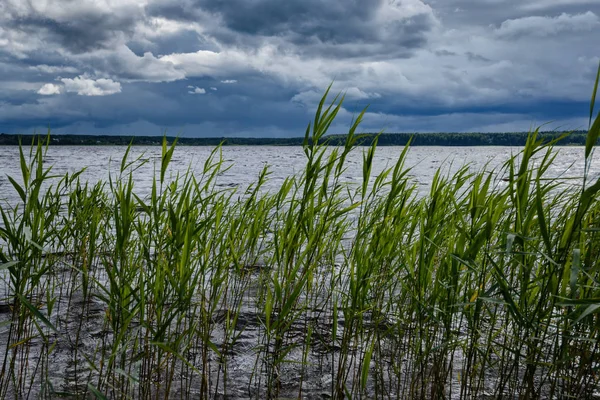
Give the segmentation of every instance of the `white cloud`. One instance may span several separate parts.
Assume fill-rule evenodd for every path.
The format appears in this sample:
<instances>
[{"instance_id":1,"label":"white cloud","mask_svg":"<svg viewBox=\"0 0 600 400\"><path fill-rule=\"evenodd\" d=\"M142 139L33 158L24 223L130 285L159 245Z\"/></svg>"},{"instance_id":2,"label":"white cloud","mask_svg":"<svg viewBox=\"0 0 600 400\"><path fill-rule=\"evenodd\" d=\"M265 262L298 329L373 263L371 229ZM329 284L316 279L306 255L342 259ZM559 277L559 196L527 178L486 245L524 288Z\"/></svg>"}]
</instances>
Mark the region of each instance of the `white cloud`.
<instances>
[{"instance_id":1,"label":"white cloud","mask_svg":"<svg viewBox=\"0 0 600 400\"><path fill-rule=\"evenodd\" d=\"M237 80L233 79L229 79L225 80L222 80L221 83L226 84L234 84L238 82Z\"/></svg>"},{"instance_id":2,"label":"white cloud","mask_svg":"<svg viewBox=\"0 0 600 400\"><path fill-rule=\"evenodd\" d=\"M506 20L501 25L496 31L497 35L504 38L514 38L524 36L546 37L553 36L564 33L574 33L587 32L600 27L600 18L594 12L589 11L583 14L572 15L564 13L557 17L535 16Z\"/></svg>"},{"instance_id":3,"label":"white cloud","mask_svg":"<svg viewBox=\"0 0 600 400\"><path fill-rule=\"evenodd\" d=\"M31 70L39 72L48 74L69 73L76 73L79 71L75 67L69 66L52 66L44 64L40 64L42 65L38 65L27 67Z\"/></svg>"},{"instance_id":4,"label":"white cloud","mask_svg":"<svg viewBox=\"0 0 600 400\"><path fill-rule=\"evenodd\" d=\"M165 35L173 35L186 30L196 31L197 33L201 33L200 27L195 23L177 21L161 17L153 17L148 20L146 24L143 24L137 27L137 35L142 37L151 38L159 37Z\"/></svg>"},{"instance_id":5,"label":"white cloud","mask_svg":"<svg viewBox=\"0 0 600 400\"><path fill-rule=\"evenodd\" d=\"M253 61L250 54L240 50L233 49L219 52L204 50L191 53L175 53L160 57L159 60L173 65L180 70L185 71L185 76L211 76L216 77L225 75L226 76L236 72L240 73L245 72L252 68ZM259 54L255 56L261 57ZM254 60L254 63L258 61Z\"/></svg>"},{"instance_id":6,"label":"white cloud","mask_svg":"<svg viewBox=\"0 0 600 400\"><path fill-rule=\"evenodd\" d=\"M115 94L121 92L121 84L110 79L99 79L95 80L83 75L73 79L65 78L60 79L63 83L66 92L75 92L79 95L86 96L102 96Z\"/></svg>"},{"instance_id":7,"label":"white cloud","mask_svg":"<svg viewBox=\"0 0 600 400\"><path fill-rule=\"evenodd\" d=\"M53 95L60 94L61 92L61 87L58 85L50 83L47 83L42 86L37 92L38 94L43 95Z\"/></svg>"},{"instance_id":8,"label":"white cloud","mask_svg":"<svg viewBox=\"0 0 600 400\"><path fill-rule=\"evenodd\" d=\"M211 90L215 91L219 90L215 87L210 87Z\"/></svg>"},{"instance_id":9,"label":"white cloud","mask_svg":"<svg viewBox=\"0 0 600 400\"><path fill-rule=\"evenodd\" d=\"M534 0L529 2L524 1L521 6L522 9L527 11L540 10L557 7L572 6L591 4L598 4L596 0Z\"/></svg>"},{"instance_id":10,"label":"white cloud","mask_svg":"<svg viewBox=\"0 0 600 400\"><path fill-rule=\"evenodd\" d=\"M206 90L204 88L196 87L191 86L193 87L188 86L188 88L193 88L193 90L188 91L188 93L193 94L205 94L206 92Z\"/></svg>"},{"instance_id":11,"label":"white cloud","mask_svg":"<svg viewBox=\"0 0 600 400\"><path fill-rule=\"evenodd\" d=\"M340 93L344 95L345 100L349 101L356 100L367 100L366 103L368 103L368 99L376 99L381 97L380 93L372 92L366 92L356 87L340 88L333 86L330 93ZM299 103L307 106L312 107L319 103L323 95L322 91L314 90L309 90L297 94L292 97L291 101L295 103Z\"/></svg>"},{"instance_id":12,"label":"white cloud","mask_svg":"<svg viewBox=\"0 0 600 400\"><path fill-rule=\"evenodd\" d=\"M1 27L5 23L1 14L0 17L0 50L5 51L19 59L24 59L28 57L28 53L33 52L43 47L43 39L36 35L31 35L19 30L11 29ZM0 15L2 12L2 2L0 2Z\"/></svg>"}]
</instances>

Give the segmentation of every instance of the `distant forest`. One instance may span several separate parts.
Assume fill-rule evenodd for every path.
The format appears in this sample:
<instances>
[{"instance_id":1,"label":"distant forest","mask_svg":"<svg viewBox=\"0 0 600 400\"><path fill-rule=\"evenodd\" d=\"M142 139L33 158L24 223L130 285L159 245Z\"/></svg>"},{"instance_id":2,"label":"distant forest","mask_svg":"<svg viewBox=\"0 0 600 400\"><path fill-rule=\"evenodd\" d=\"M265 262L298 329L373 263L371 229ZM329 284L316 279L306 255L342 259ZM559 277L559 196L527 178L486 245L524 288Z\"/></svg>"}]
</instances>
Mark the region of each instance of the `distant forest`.
<instances>
[{"instance_id":1,"label":"distant forest","mask_svg":"<svg viewBox=\"0 0 600 400\"><path fill-rule=\"evenodd\" d=\"M523 146L528 136L528 132L509 132L505 133L384 133L379 135L378 146L404 146L412 136L412 146ZM139 136L87 135L51 135L51 145L127 145L131 143L135 145L161 145L163 136ZM178 145L187 146L248 145L261 145L294 146L302 145L304 137L288 138L246 138L240 137L224 138L213 137L211 138L178 138ZM587 131L576 131L568 133L552 131L539 133L538 137L545 142L556 140L558 145L585 145ZM0 138L0 145L18 145L20 139L23 144L30 144L33 139L43 135L25 135L7 134L1 133ZM370 145L378 134L372 133L360 134L357 145ZM325 137L328 144L333 145L344 145L346 135L330 135ZM169 142L174 141L176 137L167 137Z\"/></svg>"}]
</instances>

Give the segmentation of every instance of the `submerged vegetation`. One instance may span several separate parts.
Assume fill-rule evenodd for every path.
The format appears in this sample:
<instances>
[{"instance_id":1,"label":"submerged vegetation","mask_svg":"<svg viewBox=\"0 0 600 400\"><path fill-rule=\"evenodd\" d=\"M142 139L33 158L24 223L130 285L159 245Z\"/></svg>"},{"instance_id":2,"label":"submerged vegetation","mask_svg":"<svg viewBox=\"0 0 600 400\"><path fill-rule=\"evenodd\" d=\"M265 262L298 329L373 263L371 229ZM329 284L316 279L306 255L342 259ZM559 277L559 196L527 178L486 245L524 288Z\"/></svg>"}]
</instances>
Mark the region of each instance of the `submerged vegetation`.
<instances>
[{"instance_id":1,"label":"submerged vegetation","mask_svg":"<svg viewBox=\"0 0 600 400\"><path fill-rule=\"evenodd\" d=\"M164 141L150 196L137 195L131 171L149 166L126 151L117 173L92 187L77 173L55 176L43 163L47 142L34 142L29 152L20 147L22 177L9 178L21 201L1 206L0 255L3 283L0 306L0 398L217 398L293 398L322 396L336 398L589 398L599 395L600 365L600 236L600 181L590 181L588 170L600 129L600 116L591 124L585 150L586 174L578 184L545 176L555 157L554 142L542 143L536 132L530 134L521 153L507 160L501 169L489 172L464 169L452 176L436 173L429 195L419 197L404 165L407 146L392 168L375 177L370 175L378 139L363 154L363 182L354 186L341 183L347 157L356 146L359 115L341 147L332 148L319 143L342 105L337 99L327 107L324 97L304 138L305 172L284 180L277 191L262 190L269 175L268 167L242 192L215 186L225 167L217 147L199 176L188 173L169 181L167 173L175 148Z\"/></svg>"}]
</instances>

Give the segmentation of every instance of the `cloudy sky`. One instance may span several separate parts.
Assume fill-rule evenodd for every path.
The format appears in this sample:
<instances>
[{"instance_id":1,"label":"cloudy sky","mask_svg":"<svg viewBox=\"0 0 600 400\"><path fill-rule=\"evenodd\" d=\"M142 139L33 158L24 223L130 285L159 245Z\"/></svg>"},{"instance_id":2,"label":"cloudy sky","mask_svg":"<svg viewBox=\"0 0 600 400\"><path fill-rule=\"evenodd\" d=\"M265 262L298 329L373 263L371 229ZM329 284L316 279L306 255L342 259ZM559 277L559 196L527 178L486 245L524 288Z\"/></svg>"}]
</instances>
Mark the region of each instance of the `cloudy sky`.
<instances>
[{"instance_id":1,"label":"cloudy sky","mask_svg":"<svg viewBox=\"0 0 600 400\"><path fill-rule=\"evenodd\" d=\"M441 131L522 131L549 121L548 128L585 129L593 81L600 57L600 0L0 0L0 132L29 133L50 126L55 133L160 135L164 132L185 136L301 136L325 88L333 81L333 91L345 93L344 107L332 132L343 133L354 115L369 105L362 131L410 132Z\"/></svg>"}]
</instances>

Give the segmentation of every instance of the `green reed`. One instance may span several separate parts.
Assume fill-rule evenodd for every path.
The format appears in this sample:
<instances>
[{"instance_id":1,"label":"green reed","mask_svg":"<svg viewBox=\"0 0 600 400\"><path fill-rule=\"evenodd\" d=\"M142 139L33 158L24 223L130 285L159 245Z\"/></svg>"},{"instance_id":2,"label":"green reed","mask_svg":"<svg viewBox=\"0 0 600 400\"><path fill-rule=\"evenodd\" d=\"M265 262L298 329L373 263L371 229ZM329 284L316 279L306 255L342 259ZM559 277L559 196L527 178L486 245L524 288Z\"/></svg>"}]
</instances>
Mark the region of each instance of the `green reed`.
<instances>
[{"instance_id":1,"label":"green reed","mask_svg":"<svg viewBox=\"0 0 600 400\"><path fill-rule=\"evenodd\" d=\"M579 183L547 176L556 156L555 143L542 143L534 130L523 149L498 169L477 171L466 165L451 175L437 171L428 194L418 195L405 161L409 146L400 151L396 164L374 177L372 171L378 140L362 150L355 148L363 112L352 123L344 146L328 147L326 133L342 106L342 96L326 104L327 91L304 138L305 168L298 176L289 176L276 190L265 190L270 168L265 167L248 187L222 189L218 177L227 170L219 147L206 159L200 173L173 173L169 167L177 146L164 141L148 196L137 193L134 172L153 167L143 154L133 158L131 145L107 181L93 185L85 181L85 171L55 177L43 162L49 138L38 138L27 153L24 146L18 147L22 176L9 178L19 202L0 205L0 270L4 292L0 305L2 347L1 398L55 398L59 397L135 399L200 398L297 398L323 396L338 398L526 398L590 398L599 390L600 268L600 183L589 174L594 144L600 135L600 116L594 117L594 92L585 154L585 173ZM348 158L352 151L363 151L363 180L355 185L343 182ZM67 361L64 372L50 366L58 359Z\"/></svg>"}]
</instances>

